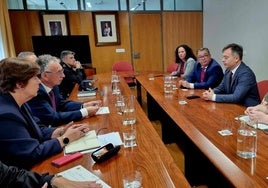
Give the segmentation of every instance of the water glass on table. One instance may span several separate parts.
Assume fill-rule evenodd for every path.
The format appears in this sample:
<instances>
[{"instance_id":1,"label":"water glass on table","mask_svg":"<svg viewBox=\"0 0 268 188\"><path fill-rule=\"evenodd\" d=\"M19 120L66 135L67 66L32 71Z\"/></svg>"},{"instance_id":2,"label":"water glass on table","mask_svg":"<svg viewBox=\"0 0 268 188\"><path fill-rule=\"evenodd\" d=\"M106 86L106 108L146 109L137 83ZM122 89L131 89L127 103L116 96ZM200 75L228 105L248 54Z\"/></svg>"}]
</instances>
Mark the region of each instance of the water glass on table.
<instances>
[{"instance_id":1,"label":"water glass on table","mask_svg":"<svg viewBox=\"0 0 268 188\"><path fill-rule=\"evenodd\" d=\"M142 176L140 172L136 170L135 171L125 172L123 175L123 184L124 188L141 188L142 184Z\"/></svg>"},{"instance_id":2,"label":"water glass on table","mask_svg":"<svg viewBox=\"0 0 268 188\"><path fill-rule=\"evenodd\" d=\"M115 104L116 112L121 115L123 114L123 109L125 104L124 103L124 99L123 95L119 94L115 95Z\"/></svg>"},{"instance_id":3,"label":"water glass on table","mask_svg":"<svg viewBox=\"0 0 268 188\"><path fill-rule=\"evenodd\" d=\"M122 116L122 124L126 126L129 125L134 125L136 122L136 118L135 101L135 97L134 95L130 95L128 96L124 96L124 106L122 107L123 111Z\"/></svg>"},{"instance_id":4,"label":"water glass on table","mask_svg":"<svg viewBox=\"0 0 268 188\"><path fill-rule=\"evenodd\" d=\"M165 94L169 94L173 93L173 80L171 75L164 75L164 92Z\"/></svg>"},{"instance_id":5,"label":"water glass on table","mask_svg":"<svg viewBox=\"0 0 268 188\"><path fill-rule=\"evenodd\" d=\"M129 126L125 126L123 130L123 138L124 146L125 148L132 147L136 146L137 145L136 140L136 130L135 125L127 125Z\"/></svg>"},{"instance_id":6,"label":"water glass on table","mask_svg":"<svg viewBox=\"0 0 268 188\"><path fill-rule=\"evenodd\" d=\"M241 124L237 132L237 155L245 159L257 157L257 132L258 124L257 120L251 119L247 122L241 121Z\"/></svg>"}]
</instances>

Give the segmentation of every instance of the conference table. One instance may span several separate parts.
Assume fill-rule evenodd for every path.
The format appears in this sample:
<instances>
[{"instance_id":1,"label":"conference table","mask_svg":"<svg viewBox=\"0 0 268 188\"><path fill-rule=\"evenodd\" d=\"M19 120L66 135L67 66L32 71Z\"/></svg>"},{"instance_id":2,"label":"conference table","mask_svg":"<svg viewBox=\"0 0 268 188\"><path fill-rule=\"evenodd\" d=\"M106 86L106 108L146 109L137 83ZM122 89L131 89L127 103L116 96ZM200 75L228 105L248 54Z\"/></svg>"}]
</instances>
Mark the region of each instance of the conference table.
<instances>
[{"instance_id":1,"label":"conference table","mask_svg":"<svg viewBox=\"0 0 268 188\"><path fill-rule=\"evenodd\" d=\"M39 164L35 165L31 170L41 173L45 173L48 172L53 174L58 173L78 165L81 165L112 187L123 187L122 177L124 172L135 170L140 171L142 176L142 187L190 187L190 185L181 171L178 167L149 120L136 99L135 103L137 120L136 124L137 138L136 137L137 146L128 148L124 148L123 144L117 155L102 163L95 163L88 152L76 160L61 167L56 167L51 164L52 161L64 155L63 152L49 158ZM104 134L112 132L119 132L122 139L122 131L124 127L121 122L121 115L117 114L114 104L115 96L111 90L111 74L108 73L104 74L98 74L93 76L94 80L94 86L98 87L98 91L96 97L77 97L78 88L77 84L70 96L70 99L78 101L85 102L98 99L102 99L102 106L108 106L110 113L108 114L96 115L82 120L75 123L88 123L90 128L97 131L100 130L99 134ZM119 87L120 86L122 95L129 95L133 94L132 92L121 76Z\"/></svg>"},{"instance_id":2,"label":"conference table","mask_svg":"<svg viewBox=\"0 0 268 188\"><path fill-rule=\"evenodd\" d=\"M175 142L180 145L185 156L185 175L190 184L206 184L210 187L268 187L268 136L262 131L258 129L257 148L257 157L252 159L243 159L236 155L237 134L237 130L241 123L234 118L244 115L245 107L237 104L222 103L218 103L202 99L202 94L205 90L197 89L185 89L181 88L175 89L172 94L164 94L163 73L159 72L141 72L136 75L137 85L137 99L141 104L145 96L142 96L144 90L147 98L148 112L149 119L154 120L160 120L162 124L163 140L166 143ZM233 135L225 136L221 135L217 132L227 127L232 130ZM200 98L188 99L185 97L197 94ZM155 76L153 80L149 80L148 75L153 73ZM179 103L179 101L185 101L186 103ZM175 78L177 83L180 78Z\"/></svg>"}]
</instances>

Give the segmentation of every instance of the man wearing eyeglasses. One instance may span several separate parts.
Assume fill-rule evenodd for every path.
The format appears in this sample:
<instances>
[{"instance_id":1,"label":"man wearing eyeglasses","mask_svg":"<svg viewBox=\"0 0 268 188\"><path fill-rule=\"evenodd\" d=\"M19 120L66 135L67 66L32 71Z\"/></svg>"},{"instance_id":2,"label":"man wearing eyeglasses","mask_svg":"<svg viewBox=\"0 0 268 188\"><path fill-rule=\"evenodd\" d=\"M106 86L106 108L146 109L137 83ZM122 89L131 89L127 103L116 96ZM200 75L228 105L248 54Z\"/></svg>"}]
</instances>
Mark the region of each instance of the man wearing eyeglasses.
<instances>
[{"instance_id":1,"label":"man wearing eyeglasses","mask_svg":"<svg viewBox=\"0 0 268 188\"><path fill-rule=\"evenodd\" d=\"M60 94L58 86L62 81L65 77L63 69L58 58L50 55L42 55L38 57L37 63L38 63L40 67L40 76L41 84L40 84L37 96L31 99L28 103L32 110L33 115L39 118L43 124L47 125L56 126L62 125L68 123L72 121L77 121L89 116L93 116L97 111L101 105L101 100L92 101L85 103L78 102L64 99Z\"/></svg>"},{"instance_id":2,"label":"man wearing eyeglasses","mask_svg":"<svg viewBox=\"0 0 268 188\"><path fill-rule=\"evenodd\" d=\"M223 71L219 63L212 58L210 52L208 48L202 48L198 50L197 55L198 63L195 64L194 68L187 78L186 80L180 80L179 83L182 86L186 88L197 89L204 89L213 88L220 84L221 81L223 77Z\"/></svg>"}]
</instances>

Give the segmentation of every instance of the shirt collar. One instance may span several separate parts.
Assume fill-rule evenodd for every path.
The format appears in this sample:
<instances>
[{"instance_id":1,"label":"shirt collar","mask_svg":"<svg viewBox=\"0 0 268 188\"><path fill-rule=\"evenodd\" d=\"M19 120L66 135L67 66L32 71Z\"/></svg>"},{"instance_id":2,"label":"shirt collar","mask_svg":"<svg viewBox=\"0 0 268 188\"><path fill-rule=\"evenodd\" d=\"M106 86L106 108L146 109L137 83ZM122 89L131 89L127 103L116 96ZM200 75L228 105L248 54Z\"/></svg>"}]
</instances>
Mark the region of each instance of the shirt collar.
<instances>
[{"instance_id":1,"label":"shirt collar","mask_svg":"<svg viewBox=\"0 0 268 188\"><path fill-rule=\"evenodd\" d=\"M45 89L48 94L52 89L52 88L46 86L45 84L41 83L41 84Z\"/></svg>"}]
</instances>

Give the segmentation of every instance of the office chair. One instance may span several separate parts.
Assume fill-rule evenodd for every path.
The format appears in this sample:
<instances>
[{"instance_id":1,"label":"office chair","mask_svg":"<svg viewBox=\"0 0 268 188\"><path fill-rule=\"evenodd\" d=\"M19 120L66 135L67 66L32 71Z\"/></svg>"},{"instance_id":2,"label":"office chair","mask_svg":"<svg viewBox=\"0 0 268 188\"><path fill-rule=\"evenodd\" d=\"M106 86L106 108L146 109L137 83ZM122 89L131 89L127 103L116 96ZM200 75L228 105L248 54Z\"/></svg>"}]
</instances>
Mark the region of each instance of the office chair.
<instances>
[{"instance_id":1,"label":"office chair","mask_svg":"<svg viewBox=\"0 0 268 188\"><path fill-rule=\"evenodd\" d=\"M261 80L263 81L259 81L257 84L258 89L260 98L262 100L265 95L268 91L268 80Z\"/></svg>"},{"instance_id":2,"label":"office chair","mask_svg":"<svg viewBox=\"0 0 268 188\"><path fill-rule=\"evenodd\" d=\"M124 61L121 61L114 63L112 67L112 71L120 72L124 72L129 75L124 75L124 78L127 83L130 87L136 86L136 82L133 72L134 71L133 66L129 63Z\"/></svg>"},{"instance_id":3,"label":"office chair","mask_svg":"<svg viewBox=\"0 0 268 188\"><path fill-rule=\"evenodd\" d=\"M178 66L178 64L174 62L170 64L169 64L167 68L167 72L170 73L171 73L177 70Z\"/></svg>"}]
</instances>

